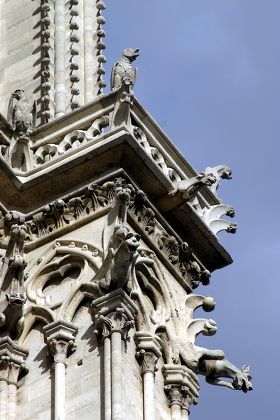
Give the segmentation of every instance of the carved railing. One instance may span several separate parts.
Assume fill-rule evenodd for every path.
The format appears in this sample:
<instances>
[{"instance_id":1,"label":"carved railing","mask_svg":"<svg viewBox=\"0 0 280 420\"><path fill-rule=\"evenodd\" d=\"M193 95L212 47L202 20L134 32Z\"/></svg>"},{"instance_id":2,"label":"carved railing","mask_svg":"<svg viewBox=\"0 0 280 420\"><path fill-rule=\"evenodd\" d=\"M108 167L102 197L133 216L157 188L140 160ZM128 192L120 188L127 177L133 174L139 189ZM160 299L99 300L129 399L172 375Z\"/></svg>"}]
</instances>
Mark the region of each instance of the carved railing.
<instances>
[{"instance_id":1,"label":"carved railing","mask_svg":"<svg viewBox=\"0 0 280 420\"><path fill-rule=\"evenodd\" d=\"M78 148L83 146L102 135L104 130L109 124L109 115L104 115L99 117L94 120L89 128L85 130L75 130L67 134L62 138L58 139L55 143L47 143L34 149L34 167L38 166L55 159L63 155L67 155L71 151Z\"/></svg>"},{"instance_id":2,"label":"carved railing","mask_svg":"<svg viewBox=\"0 0 280 420\"><path fill-rule=\"evenodd\" d=\"M153 136L141 122L138 118L132 115L132 131L134 137L145 152L156 164L162 172L174 185L174 189L170 191L170 195L174 195L181 192L183 201L188 202L207 226L216 236L218 232L225 230L230 233L236 233L236 224L221 218L225 215L230 217L234 217L235 213L233 208L228 205L224 205L221 200L217 197L217 190L220 184L221 179L231 179L231 170L225 164L214 168L206 168L205 173L200 174L189 178L180 169L170 158L166 152L161 148L156 140ZM217 198L217 204L211 206L200 192L203 187L209 187L212 192Z\"/></svg>"}]
</instances>

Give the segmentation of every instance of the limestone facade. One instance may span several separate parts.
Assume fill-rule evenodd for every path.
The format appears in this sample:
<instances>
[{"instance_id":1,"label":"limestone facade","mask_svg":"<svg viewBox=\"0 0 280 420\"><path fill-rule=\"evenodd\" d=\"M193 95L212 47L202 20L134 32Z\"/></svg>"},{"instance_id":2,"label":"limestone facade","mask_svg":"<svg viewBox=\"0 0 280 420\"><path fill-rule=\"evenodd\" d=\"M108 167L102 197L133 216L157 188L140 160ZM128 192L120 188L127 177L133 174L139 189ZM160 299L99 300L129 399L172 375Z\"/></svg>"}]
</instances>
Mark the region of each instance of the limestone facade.
<instances>
[{"instance_id":1,"label":"limestone facade","mask_svg":"<svg viewBox=\"0 0 280 420\"><path fill-rule=\"evenodd\" d=\"M235 216L232 206L224 204L216 193L221 181L231 179L231 169L226 165L208 167L202 174L195 171L133 95L136 73L133 62L139 54L139 49L127 48L112 70L112 92L102 95L104 54L103 29L105 4L99 0L42 1L27 2L21 20L13 14L16 2L11 0L7 9L4 0L0 2L2 28L7 54L3 54L0 69L3 75L0 90L9 103L8 116L0 118L0 178L1 182L0 209L1 292L0 299L0 419L21 419L187 420L192 406L199 402L199 376L205 376L208 383L246 392L253 388L247 365L240 369L225 359L224 351L199 347L195 342L199 333L211 337L217 330L216 322L206 315L215 308L214 298L194 293L197 286L209 284L212 272L231 263L231 258L216 236L222 229L234 234L236 226L228 217ZM14 25L23 32L25 25L37 28L39 35L27 41L21 55L13 47L13 41L19 49L23 40L8 36ZM206 312L205 318L198 318L194 312L201 307ZM23 72L13 74L12 69L16 62ZM38 65L40 77L34 77L34 66ZM11 75L8 83L5 73Z\"/></svg>"}]
</instances>

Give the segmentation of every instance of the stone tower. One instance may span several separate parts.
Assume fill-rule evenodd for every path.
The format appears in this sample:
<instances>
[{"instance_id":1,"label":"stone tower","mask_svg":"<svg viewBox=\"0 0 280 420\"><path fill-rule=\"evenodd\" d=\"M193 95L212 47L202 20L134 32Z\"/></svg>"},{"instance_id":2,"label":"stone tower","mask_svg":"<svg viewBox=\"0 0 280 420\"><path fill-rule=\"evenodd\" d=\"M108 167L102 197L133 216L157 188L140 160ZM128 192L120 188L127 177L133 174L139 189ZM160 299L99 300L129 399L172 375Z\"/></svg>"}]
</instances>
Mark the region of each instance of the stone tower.
<instances>
[{"instance_id":1,"label":"stone tower","mask_svg":"<svg viewBox=\"0 0 280 420\"><path fill-rule=\"evenodd\" d=\"M213 311L215 303L211 297L195 294L194 289L201 284L208 286L212 272L231 263L231 258L216 236L222 229L233 233L237 227L223 216L234 216L234 209L218 199L217 190L221 180L231 178L231 170L225 165L206 168L205 173L197 173L177 150L161 129L134 96L136 73L134 62L139 54L139 49L127 48L113 67L110 94L103 94L104 33L103 0L20 0L0 0L1 32L0 91L1 95L0 138L1 217L0 374L0 419L111 420L187 420L192 405L198 403L200 374L211 384L246 392L252 388L248 367L238 368L225 359L224 351L198 347L196 337L200 334L211 336L218 330L214 320L195 317L195 310L202 307L205 312Z\"/></svg>"}]
</instances>

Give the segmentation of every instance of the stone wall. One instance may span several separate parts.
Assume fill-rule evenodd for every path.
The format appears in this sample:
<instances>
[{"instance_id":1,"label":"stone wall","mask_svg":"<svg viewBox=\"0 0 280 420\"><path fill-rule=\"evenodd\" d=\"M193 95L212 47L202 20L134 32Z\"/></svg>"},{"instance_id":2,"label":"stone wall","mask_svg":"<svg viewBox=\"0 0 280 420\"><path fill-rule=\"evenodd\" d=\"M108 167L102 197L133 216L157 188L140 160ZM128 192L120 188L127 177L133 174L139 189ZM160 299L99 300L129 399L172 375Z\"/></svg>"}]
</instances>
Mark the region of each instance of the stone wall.
<instances>
[{"instance_id":1,"label":"stone wall","mask_svg":"<svg viewBox=\"0 0 280 420\"><path fill-rule=\"evenodd\" d=\"M7 115L8 102L11 94L17 89L25 89L28 95L35 95L37 100L40 94L39 89L41 81L40 77L40 59L41 55L40 44L40 11L39 7L41 2L40 0L6 0L0 0L0 25L1 35L0 40L1 44L0 67L0 94L1 98L0 109L0 113L5 116Z\"/></svg>"}]
</instances>

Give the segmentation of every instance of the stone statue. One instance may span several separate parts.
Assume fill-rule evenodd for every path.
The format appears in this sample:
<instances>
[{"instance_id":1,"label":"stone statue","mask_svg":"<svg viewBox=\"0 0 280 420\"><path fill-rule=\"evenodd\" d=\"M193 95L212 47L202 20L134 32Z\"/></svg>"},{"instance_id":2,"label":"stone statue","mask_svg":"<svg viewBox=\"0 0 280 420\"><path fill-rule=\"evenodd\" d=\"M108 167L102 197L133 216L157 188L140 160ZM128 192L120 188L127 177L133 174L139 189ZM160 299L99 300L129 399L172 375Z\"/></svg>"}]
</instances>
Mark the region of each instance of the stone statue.
<instances>
[{"instance_id":1,"label":"stone statue","mask_svg":"<svg viewBox=\"0 0 280 420\"><path fill-rule=\"evenodd\" d=\"M37 114L36 109L36 102L31 98L27 98L23 89L17 89L11 96L8 107L8 114L7 118L9 123L12 130L17 132L20 134L30 134L36 125L36 118Z\"/></svg>"},{"instance_id":2,"label":"stone statue","mask_svg":"<svg viewBox=\"0 0 280 420\"><path fill-rule=\"evenodd\" d=\"M116 289L125 287L131 279L132 274L138 255L137 249L140 245L140 235L127 231L126 229L120 226L116 228L114 236L105 259L101 267L94 280L104 289Z\"/></svg>"},{"instance_id":3,"label":"stone statue","mask_svg":"<svg viewBox=\"0 0 280 420\"><path fill-rule=\"evenodd\" d=\"M176 184L173 190L169 192L170 197L171 196L175 196L177 192L183 193L182 194L182 198L188 201L195 197L201 188L205 186L209 187L216 182L216 177L212 174L205 175L207 174L203 173L202 173L192 178L182 180L178 182L176 182Z\"/></svg>"},{"instance_id":4,"label":"stone statue","mask_svg":"<svg viewBox=\"0 0 280 420\"><path fill-rule=\"evenodd\" d=\"M212 168L208 166L205 170L205 175L208 176L213 175L216 179L216 181L210 185L209 186L209 187L215 195L217 192L218 187L219 189L221 179L226 180L231 180L232 178L232 172L230 168L226 165L220 165Z\"/></svg>"},{"instance_id":5,"label":"stone statue","mask_svg":"<svg viewBox=\"0 0 280 420\"><path fill-rule=\"evenodd\" d=\"M231 363L227 359L217 360L209 360L205 359L200 362L199 367L199 373L205 376L207 382L213 385L223 386L232 389L237 390L241 390L245 392L252 390L252 379L249 373L249 366L246 365L241 368L241 370L237 368ZM220 379L221 378L228 378L232 379L232 382L228 382Z\"/></svg>"},{"instance_id":6,"label":"stone statue","mask_svg":"<svg viewBox=\"0 0 280 420\"><path fill-rule=\"evenodd\" d=\"M132 66L132 62L136 60L139 55L139 49L128 48L124 50L122 57L115 63L112 70L111 79L111 89L114 90L121 88L122 84L125 83L130 85L132 90L135 84L137 70Z\"/></svg>"}]
</instances>

